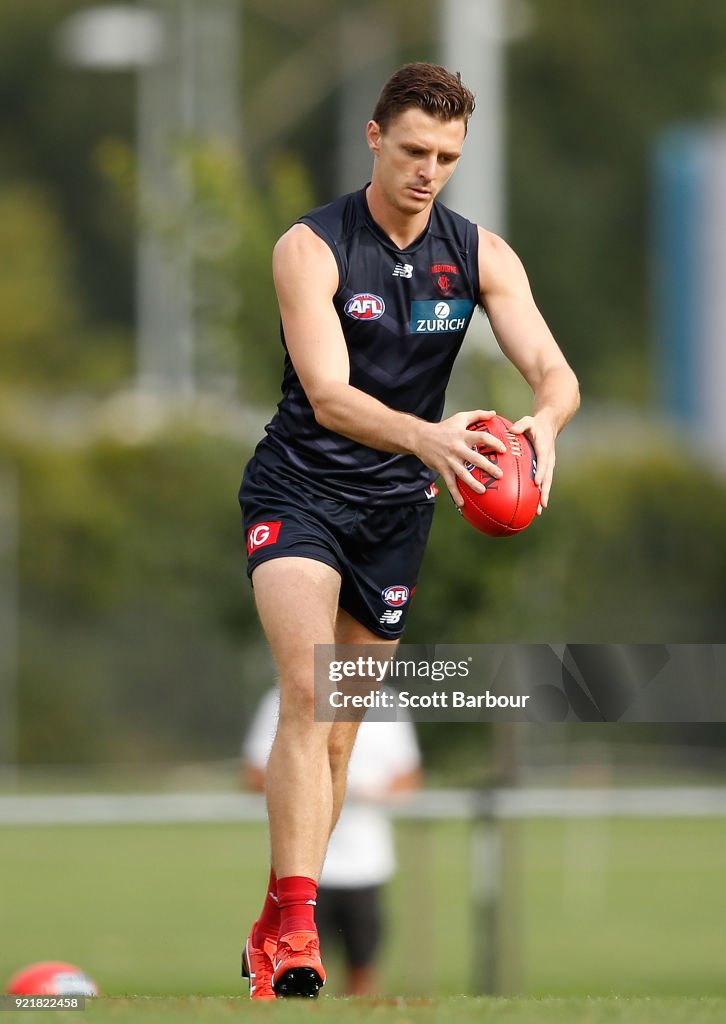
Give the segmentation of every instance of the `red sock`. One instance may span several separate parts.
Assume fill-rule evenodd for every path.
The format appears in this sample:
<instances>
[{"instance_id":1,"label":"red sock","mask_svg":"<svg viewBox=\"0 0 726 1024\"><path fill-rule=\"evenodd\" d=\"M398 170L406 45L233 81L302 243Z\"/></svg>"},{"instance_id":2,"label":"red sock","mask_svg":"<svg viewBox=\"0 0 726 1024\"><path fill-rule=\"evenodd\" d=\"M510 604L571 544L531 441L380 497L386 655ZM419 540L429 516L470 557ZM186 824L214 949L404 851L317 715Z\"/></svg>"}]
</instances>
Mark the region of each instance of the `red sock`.
<instances>
[{"instance_id":1,"label":"red sock","mask_svg":"<svg viewBox=\"0 0 726 1024\"><path fill-rule=\"evenodd\" d=\"M277 881L275 870L271 868L266 898L259 918L254 927L253 940L256 946L261 946L265 938L270 938L277 940L280 924L280 912L278 904Z\"/></svg>"},{"instance_id":2,"label":"red sock","mask_svg":"<svg viewBox=\"0 0 726 1024\"><path fill-rule=\"evenodd\" d=\"M316 931L314 912L316 902L318 885L314 879L303 876L289 876L277 880L277 893L279 901L280 919L280 935L295 931Z\"/></svg>"}]
</instances>

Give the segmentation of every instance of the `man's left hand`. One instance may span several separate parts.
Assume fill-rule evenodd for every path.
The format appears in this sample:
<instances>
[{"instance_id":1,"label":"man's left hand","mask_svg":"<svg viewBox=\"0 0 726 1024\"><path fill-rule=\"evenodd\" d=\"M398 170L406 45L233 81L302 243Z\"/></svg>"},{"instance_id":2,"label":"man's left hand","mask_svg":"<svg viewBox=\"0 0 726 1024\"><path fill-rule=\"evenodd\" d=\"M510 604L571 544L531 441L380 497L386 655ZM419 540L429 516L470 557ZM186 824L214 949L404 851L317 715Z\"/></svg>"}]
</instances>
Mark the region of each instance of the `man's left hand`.
<instances>
[{"instance_id":1,"label":"man's left hand","mask_svg":"<svg viewBox=\"0 0 726 1024\"><path fill-rule=\"evenodd\" d=\"M538 508L538 515L548 506L549 497L553 476L556 458L555 451L556 432L551 418L543 411L537 414L522 417L512 425L512 432L519 434L527 434L534 446L537 463L535 482L540 489L540 504Z\"/></svg>"}]
</instances>

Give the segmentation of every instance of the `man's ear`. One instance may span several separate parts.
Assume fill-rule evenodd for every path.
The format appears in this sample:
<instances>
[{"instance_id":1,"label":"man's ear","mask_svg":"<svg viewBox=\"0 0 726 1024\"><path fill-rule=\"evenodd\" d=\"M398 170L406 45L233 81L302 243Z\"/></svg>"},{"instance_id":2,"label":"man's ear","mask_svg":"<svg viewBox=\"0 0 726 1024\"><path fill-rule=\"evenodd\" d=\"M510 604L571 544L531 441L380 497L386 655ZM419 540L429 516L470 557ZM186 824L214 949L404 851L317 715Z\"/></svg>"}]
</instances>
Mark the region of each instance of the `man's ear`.
<instances>
[{"instance_id":1,"label":"man's ear","mask_svg":"<svg viewBox=\"0 0 726 1024\"><path fill-rule=\"evenodd\" d=\"M376 121L371 120L367 123L366 130L366 138L368 146L372 153L376 156L378 155L381 136L382 135L380 127Z\"/></svg>"}]
</instances>

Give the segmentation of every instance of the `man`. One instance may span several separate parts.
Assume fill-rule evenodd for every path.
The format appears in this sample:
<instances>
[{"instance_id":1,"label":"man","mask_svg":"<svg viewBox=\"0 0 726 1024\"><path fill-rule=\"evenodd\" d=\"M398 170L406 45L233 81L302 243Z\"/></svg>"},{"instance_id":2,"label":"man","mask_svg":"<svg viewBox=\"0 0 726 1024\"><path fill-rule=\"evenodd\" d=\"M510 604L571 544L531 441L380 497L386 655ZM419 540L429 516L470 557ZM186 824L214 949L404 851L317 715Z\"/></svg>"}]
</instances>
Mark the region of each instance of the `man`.
<instances>
[{"instance_id":1,"label":"man","mask_svg":"<svg viewBox=\"0 0 726 1024\"><path fill-rule=\"evenodd\" d=\"M346 971L343 989L345 995L372 995L382 991L376 966L385 928L381 890L394 874L395 854L393 831L386 809L387 802L418 789L421 783L420 754L413 722L402 708L395 721L376 721L365 717L358 731L348 767L346 801L331 836L319 882L315 919L323 941L342 945ZM265 773L279 718L279 688L267 690L258 706L244 741L242 781L246 788L264 792Z\"/></svg>"},{"instance_id":2,"label":"man","mask_svg":"<svg viewBox=\"0 0 726 1024\"><path fill-rule=\"evenodd\" d=\"M449 374L476 305L485 309L501 349L533 388L534 410L514 423L515 431L529 434L537 454L541 509L547 508L555 460L555 438L579 405L577 381L535 305L521 261L503 240L435 202L460 157L475 98L458 77L433 64L406 64L386 83L365 131L374 162L371 181L365 188L301 218L278 241L272 258L286 354L282 401L245 472L240 494L247 539L248 566L260 619L277 665L281 694L279 725L268 765L266 785L272 864L267 899L245 947L244 968L253 976L252 997L315 996L325 980L314 916L317 885L328 839L340 811L357 724L316 722L313 713L313 653L315 644L374 643L395 647L404 628L408 604L387 605L388 591L413 592L433 513L436 477L440 475L460 507L459 479L481 494L484 489L465 467L468 461L496 477L502 472L471 446L483 442L500 451L504 446L484 430L467 431L468 425L492 416L491 410L462 411L440 422Z\"/></svg>"}]
</instances>

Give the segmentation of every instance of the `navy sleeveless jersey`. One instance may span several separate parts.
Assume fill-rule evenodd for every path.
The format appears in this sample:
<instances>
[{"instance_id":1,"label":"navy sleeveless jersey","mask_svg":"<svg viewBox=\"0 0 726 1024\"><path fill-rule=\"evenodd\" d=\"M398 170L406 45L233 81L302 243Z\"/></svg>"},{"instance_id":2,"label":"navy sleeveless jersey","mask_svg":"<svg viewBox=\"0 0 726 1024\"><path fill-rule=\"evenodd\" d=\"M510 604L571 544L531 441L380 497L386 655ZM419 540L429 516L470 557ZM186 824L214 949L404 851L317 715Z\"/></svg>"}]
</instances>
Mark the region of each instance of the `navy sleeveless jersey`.
<instances>
[{"instance_id":1,"label":"navy sleeveless jersey","mask_svg":"<svg viewBox=\"0 0 726 1024\"><path fill-rule=\"evenodd\" d=\"M399 249L372 219L363 188L299 218L330 246L339 267L339 285L334 301L349 353L351 385L375 397L389 407L433 422L441 419L450 372L479 297L477 228L473 223L434 201L428 227L407 249ZM319 426L286 350L282 398L255 453L258 464L306 480L321 491L348 502L376 505L426 501L425 490L438 475L414 456L378 451Z\"/></svg>"}]
</instances>

